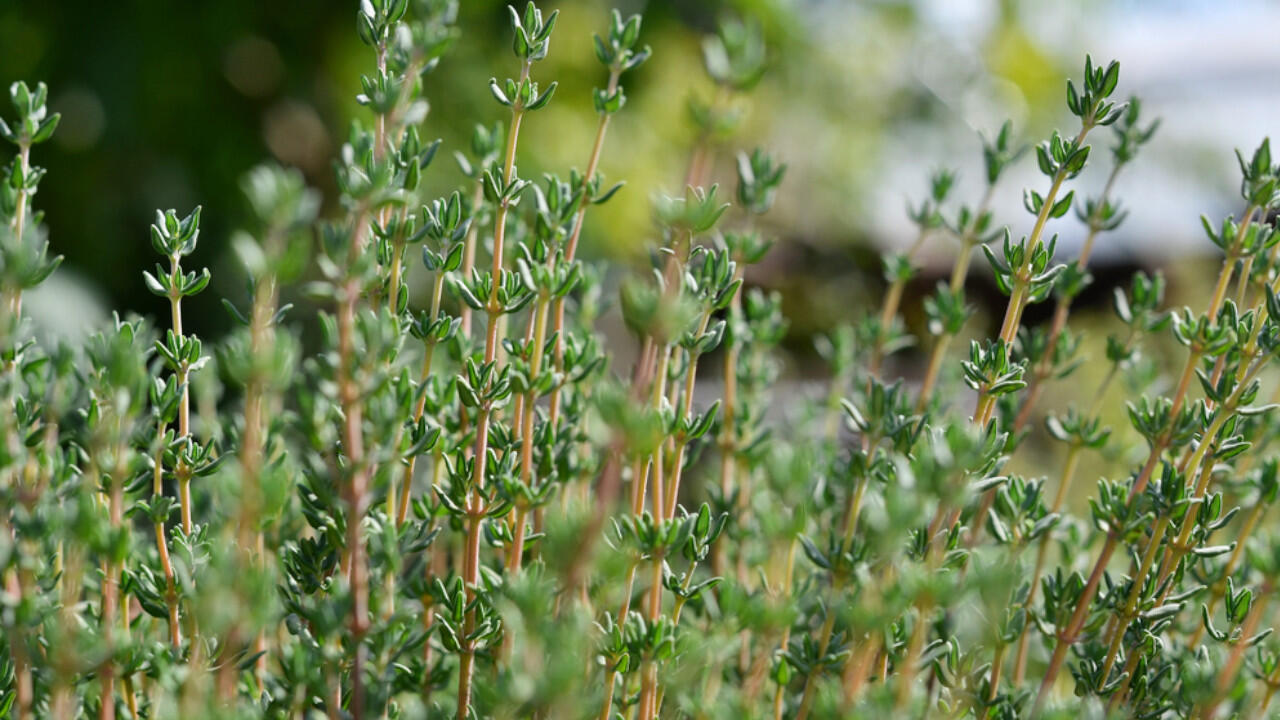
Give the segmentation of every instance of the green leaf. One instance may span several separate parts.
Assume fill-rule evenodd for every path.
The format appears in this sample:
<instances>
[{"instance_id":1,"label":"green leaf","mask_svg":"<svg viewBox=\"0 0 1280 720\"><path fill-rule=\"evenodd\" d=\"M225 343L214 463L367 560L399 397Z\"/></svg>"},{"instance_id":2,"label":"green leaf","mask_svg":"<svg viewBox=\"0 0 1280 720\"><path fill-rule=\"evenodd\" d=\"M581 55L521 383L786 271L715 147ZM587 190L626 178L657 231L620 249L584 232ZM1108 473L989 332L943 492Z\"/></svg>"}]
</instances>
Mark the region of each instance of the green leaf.
<instances>
[{"instance_id":1,"label":"green leaf","mask_svg":"<svg viewBox=\"0 0 1280 720\"><path fill-rule=\"evenodd\" d=\"M1069 210L1074 196L1074 191L1069 191L1063 198L1055 202L1048 216L1055 219L1060 218L1066 214Z\"/></svg>"},{"instance_id":2,"label":"green leaf","mask_svg":"<svg viewBox=\"0 0 1280 720\"><path fill-rule=\"evenodd\" d=\"M61 117L60 113L54 113L47 118L40 124L39 128L32 139L32 144L39 144L47 141L52 137L59 123Z\"/></svg>"}]
</instances>

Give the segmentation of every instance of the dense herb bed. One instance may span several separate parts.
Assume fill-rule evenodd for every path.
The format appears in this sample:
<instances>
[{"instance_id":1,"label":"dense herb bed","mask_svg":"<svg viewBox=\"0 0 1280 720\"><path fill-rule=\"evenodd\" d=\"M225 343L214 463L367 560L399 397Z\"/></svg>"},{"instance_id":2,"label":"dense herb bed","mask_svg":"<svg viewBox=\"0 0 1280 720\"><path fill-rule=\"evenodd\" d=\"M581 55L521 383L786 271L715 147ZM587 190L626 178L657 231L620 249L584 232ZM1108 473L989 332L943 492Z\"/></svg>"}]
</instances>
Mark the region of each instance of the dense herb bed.
<instances>
[{"instance_id":1,"label":"dense herb bed","mask_svg":"<svg viewBox=\"0 0 1280 720\"><path fill-rule=\"evenodd\" d=\"M660 244L649 273L631 273L617 292L602 286L603 268L576 257L586 215L619 191L597 173L611 118L626 108L622 81L648 58L639 17L615 16L594 47L606 82L591 97L600 119L595 137L578 138L584 169L538 179L519 175L520 132L556 94L541 71L558 15L511 9L515 78L490 84L505 121L477 127L456 193L422 198L422 174L445 172L425 129L424 80L457 37L451 1L363 0L356 27L372 58L358 102L367 109L335 163L342 210L324 221L300 174L266 164L243 182L256 222L233 240L251 290L226 302L239 329L212 348L183 329L183 300L206 289L209 271L194 272L201 213L159 212L149 238L161 261L141 279L171 306L169 318L117 320L80 347L37 343L21 299L55 270L34 201L44 173L31 161L58 126L41 85L14 84L2 136L17 148L0 188L0 496L3 500L0 717L706 718L951 717L1262 717L1280 683L1280 662L1267 628L1280 548L1263 520L1279 489L1268 362L1280 346L1279 245L1269 223L1280 175L1266 142L1242 166L1243 217L1204 226L1225 257L1212 292L1196 309L1165 310L1162 277L1140 274L1114 296L1120 331L1106 342L1103 379L1071 407L1041 408L1043 391L1083 362L1068 320L1095 242L1121 223L1115 179L1155 131L1134 101L1116 102L1120 66L1085 63L1083 80L1066 84L1073 128L1034 147L1044 184L1024 192L1030 233L1016 237L990 213L1001 174L1023 155L1008 124L983 145L985 176L971 189L942 171L911 215L919 234L908 252L886 258L884 302L821 344L832 371L829 403L776 396L777 348L787 329L779 298L742 282L772 244L757 228L783 182L785 166L763 151L725 153L767 56L753 26L728 22L703 48L716 99L692 104L699 132L679 194L653 203ZM951 240L957 249L953 273L925 302L929 337L910 338L898 313L921 245ZM998 335L953 352L972 314L963 286L979 247L1009 301ZM1028 478L1004 473L1032 422L1043 418L1066 457ZM615 303L637 343L634 366L622 367L597 330L602 311ZM1056 260L1053 227L1073 209L1089 231L1081 254L1066 265ZM1131 472L1085 487L1078 467L1092 453L1134 461ZM890 356L914 340L930 357L921 383L894 379ZM1122 385L1132 394L1128 429L1103 426L1101 400ZM1109 175L1099 198L1075 198L1071 181L1098 166ZM1038 301L1056 304L1048 327L1023 327L1023 311ZM732 189L709 185L717 160L737 159ZM1186 349L1173 359L1144 351L1169 333ZM942 400L962 381L976 392L976 408ZM719 399L705 404L694 383L709 376ZM290 311L290 298L322 309L318 319Z\"/></svg>"}]
</instances>

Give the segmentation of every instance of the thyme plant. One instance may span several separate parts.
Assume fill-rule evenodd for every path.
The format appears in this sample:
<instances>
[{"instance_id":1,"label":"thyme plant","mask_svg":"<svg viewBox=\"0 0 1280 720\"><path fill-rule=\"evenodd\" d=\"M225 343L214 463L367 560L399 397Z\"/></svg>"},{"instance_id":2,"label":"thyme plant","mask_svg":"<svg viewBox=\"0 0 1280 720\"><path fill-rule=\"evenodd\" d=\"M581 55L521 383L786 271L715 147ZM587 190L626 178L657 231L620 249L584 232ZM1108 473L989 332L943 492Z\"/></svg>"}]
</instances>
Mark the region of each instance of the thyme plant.
<instances>
[{"instance_id":1,"label":"thyme plant","mask_svg":"<svg viewBox=\"0 0 1280 720\"><path fill-rule=\"evenodd\" d=\"M1120 65L1085 62L1082 81L1065 84L1072 129L1053 133L1030 152L1045 180L1023 194L1030 221L1003 224L993 210L1004 172L1026 154L1008 122L983 143L979 181L941 170L909 214L917 230L905 253L885 257L885 298L821 340L831 383L821 398L797 398L777 389L787 320L781 298L752 281L774 242L764 218L786 186L786 164L765 150L739 148L734 136L771 57L755 24L728 20L702 46L711 97L690 100L694 140L679 192L653 195L653 242L648 266L622 273L579 256L583 235L632 233L586 219L623 189L602 175L613 116L626 111L625 83L649 58L640 16L614 14L593 43L602 85L586 98L559 97L541 62L552 52L558 12L510 8L511 59L494 60L493 107L456 158L460 174L438 162L426 97L430 74L461 35L453 0L362 0L355 29L369 52L357 102L363 109L334 163L340 203L328 213L298 172L263 164L243 180L250 221L231 241L248 289L223 301L236 329L214 343L190 333L182 301L207 289L198 208L158 211L149 238L161 260L139 280L170 305L167 318L117 317L79 347L42 340L23 311L23 296L57 269L38 207L39 148L58 128L43 85L12 84L0 136L16 149L0 173L0 577L0 718L510 718L1141 717L1264 717L1280 684L1280 648L1270 636L1280 545L1266 518L1280 490L1273 355L1280 351L1280 240L1271 227L1280 176L1266 141L1240 162L1242 213L1202 225L1223 260L1210 294L1194 308L1166 308L1164 277L1140 273L1113 293L1116 320L1102 357L1088 358L1071 323L1095 247L1123 222L1119 178L1157 131L1137 100L1119 101ZM576 139L584 166L522 176L522 129L553 101L589 104L599 116L594 135ZM1008 302L996 335L951 348L972 323L964 286L978 248ZM952 272L924 302L927 330L916 338L901 312L920 248L948 240L956 247ZM614 305L634 340L634 363L600 333L600 315ZM1053 382L1096 365L1076 403L1047 407ZM1073 209L1086 234L1078 255L1062 262L1055 235ZM1077 478L1088 455L1126 464L1086 491ZM916 343L929 358L921 378L899 378L895 354ZM1031 456L1024 440L1040 421L1062 456ZM1109 425L1104 400L1123 385L1128 424ZM1105 177L1099 196L1078 200L1074 182L1086 172ZM1054 302L1045 328L1023 323L1028 305ZM423 191L426 173L458 182L440 198Z\"/></svg>"}]
</instances>

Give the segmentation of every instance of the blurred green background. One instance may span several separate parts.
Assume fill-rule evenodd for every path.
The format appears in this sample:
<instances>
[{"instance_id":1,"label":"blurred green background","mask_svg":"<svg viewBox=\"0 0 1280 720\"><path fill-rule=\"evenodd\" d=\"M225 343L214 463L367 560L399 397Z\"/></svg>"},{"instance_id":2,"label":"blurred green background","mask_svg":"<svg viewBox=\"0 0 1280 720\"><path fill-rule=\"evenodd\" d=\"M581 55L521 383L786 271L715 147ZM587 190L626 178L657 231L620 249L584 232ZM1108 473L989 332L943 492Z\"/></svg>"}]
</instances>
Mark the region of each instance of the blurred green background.
<instances>
[{"instance_id":1,"label":"blurred green background","mask_svg":"<svg viewBox=\"0 0 1280 720\"><path fill-rule=\"evenodd\" d=\"M214 270L215 288L192 302L195 331L214 334L226 324L216 298L242 293L240 273L226 251L228 237L244 216L239 179L248 168L270 157L301 169L333 210L334 192L331 164L352 119L364 114L353 100L373 59L355 35L356 4L348 0L227 0L181 3L154 0L26 2L0 2L0 82L45 81L51 88L51 109L64 115L54 143L39 148L32 161L49 169L35 206L45 211L52 247L67 258L59 279L76 284L102 307L151 313L161 309L141 283L141 271L155 262L146 234L156 208L204 206L202 242L195 261ZM673 185L680 178L692 134L684 113L685 95L701 78L698 40L724 11L739 11L761 19L778 51L796 42L793 15L770 5L734 8L724 3L620 3L623 12L645 11L644 40L655 46L655 61L626 79L630 105L614 125L602 170L613 178L625 177L631 186L600 214L583 241L592 253L638 248L647 239L649 188ZM461 40L426 81L431 110L422 133L445 141L427 180L427 194L444 193L465 180L451 155L465 149L474 123L502 120L506 112L489 95L487 79L515 72L509 48L510 21L503 2L461 2ZM536 69L539 80L559 79L561 87L553 105L526 125L520 167L525 177L584 163L596 123L589 91L604 81L591 47L591 34L605 28L609 6L599 2L557 3L562 12L550 58ZM612 228L606 242L596 230L607 222Z\"/></svg>"},{"instance_id":2,"label":"blurred green background","mask_svg":"<svg viewBox=\"0 0 1280 720\"><path fill-rule=\"evenodd\" d=\"M649 2L577 0L545 4L562 10L549 60L535 70L538 80L562 82L554 102L527 123L521 149L523 176L584 164L595 123L589 90L604 81L591 49L591 34L604 28L609 7L645 14L643 40L654 47L653 60L624 80L629 103L611 127L601 170L629 186L588 221L583 252L639 258L653 231L649 212L651 192L678 189L693 138L686 99L711 93L700 63L699 39L724 15L758 21L770 47L771 69L757 92L741 100L748 117L740 133L717 152L716 179L732 182L732 153L764 144L791 166L767 231L779 238L777 249L748 281L782 290L802 365L811 334L880 302L879 252L911 240L904 207L925 192L928 173L941 166L960 170L959 199L972 204L981 190L978 132L993 133L1007 116L1030 143L1070 120L1063 104L1064 76L1077 75L1085 52L1122 61L1121 91L1147 94L1148 113L1166 118L1161 133L1117 191L1134 213L1098 250L1098 286L1087 298L1099 308L1135 265L1153 265L1207 250L1195 216L1234 210L1234 145L1251 148L1265 131L1277 56L1263 37L1277 11L1267 3L1089 1L1056 6L1021 0L654 0ZM194 331L216 336L228 324L217 299L243 296L243 279L226 250L226 240L245 215L238 180L247 169L268 157L301 168L333 209L331 161L359 107L352 101L371 56L354 35L355 2L345 0L227 0L176 3L159 0L11 0L0 4L0 82L43 80L51 86L51 106L65 116L53 143L38 148L34 161L50 170L35 205L45 211L52 247L68 260L31 310L76 327L113 308L153 314L162 308L144 289L140 272L155 262L146 235L155 208L205 207L201 249L194 260L214 270L215 286L190 304ZM428 194L445 192L464 181L451 152L465 148L472 124L504 118L487 91L487 80L514 72L504 3L464 0L460 14L461 40L426 82L432 106L422 134L445 139L428 179ZM904 307L909 322L920 323L919 299L949 268L954 248L943 240L925 248L923 271ZM997 219L1024 233L1030 221L1021 207L1021 186L1041 181L1026 157L995 203ZM1001 302L979 260L969 289L975 302L989 308ZM1100 153L1078 186L1083 194L1099 186L1110 165ZM1063 220L1061 249L1068 257L1080 236L1078 222Z\"/></svg>"}]
</instances>

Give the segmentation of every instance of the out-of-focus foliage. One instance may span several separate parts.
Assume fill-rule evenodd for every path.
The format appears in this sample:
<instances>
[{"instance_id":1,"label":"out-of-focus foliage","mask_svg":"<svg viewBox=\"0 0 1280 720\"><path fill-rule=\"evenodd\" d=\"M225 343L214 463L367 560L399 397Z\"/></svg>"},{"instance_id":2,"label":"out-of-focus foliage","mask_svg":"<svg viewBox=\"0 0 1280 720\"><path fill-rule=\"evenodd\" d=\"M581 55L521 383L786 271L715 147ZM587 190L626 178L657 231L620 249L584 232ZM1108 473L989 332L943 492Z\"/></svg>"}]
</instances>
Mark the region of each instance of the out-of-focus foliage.
<instances>
[{"instance_id":1,"label":"out-of-focus foliage","mask_svg":"<svg viewBox=\"0 0 1280 720\"><path fill-rule=\"evenodd\" d=\"M50 105L68 118L46 153L44 165L65 180L42 196L55 246L67 257L68 278L82 277L108 307L152 310L159 307L131 281L131 269L145 261L147 251L128 230L147 220L153 207L185 207L200 202L210 209L205 237L216 289L228 293L243 284L237 265L227 253L227 237L247 211L234 189L241 174L265 155L299 168L331 208L338 198L329 167L353 112L346 99L359 89L361 49L349 31L351 9L343 2L229 0L176 6L140 0L106 4L85 0L21 1L0 5L0 79L39 78L55 89ZM911 2L827 3L768 0L658 1L643 3L655 51L652 70L628 88L628 112L612 128L620 148L602 163L605 174L628 177L634 186L678 189L683 153L695 131L687 121L689 97L713 98L713 83L685 69L701 55L701 38L725 12L751 18L764 32L769 70L755 91L759 101L738 134L749 142L770 144L791 161L793 179L808 191L781 199L770 224L794 241L755 274L810 311L796 330L806 337L826 322L824 306L869 297L814 266L839 267L842 274L874 275L874 243L885 243L873 177L886 166L901 166L893 145L882 142L907 128L939 128L953 141L1022 111L1033 129L1046 126L1053 116L1051 81L1063 68L1024 29L1028 11L1017 2L990 5L993 21L964 41L974 43L977 53L953 64L946 81L996 105L986 112L954 114L960 100L932 82L941 53L961 51L952 37L937 41L936 7ZM468 146L473 118L496 119L483 83L500 72L491 59L504 45L505 9L501 1L475 0L462 6L459 19L467 29L432 81L432 107L424 131L442 139L446 155ZM546 60L567 95L580 96L594 85L589 33L605 19L609 6L596 0L565 2L563 51ZM639 256L648 236L648 195L629 192L588 220L583 242L585 253ZM531 174L577 161L569 138L590 133L594 118L590 106L552 103L547 122L528 130L538 143L525 162ZM228 326L212 299L194 299L195 327L221 334ZM603 242L598 231L605 223L632 226L635 232ZM431 190L442 191L458 178L445 173L425 179ZM721 161L711 176L729 182L733 166Z\"/></svg>"}]
</instances>

